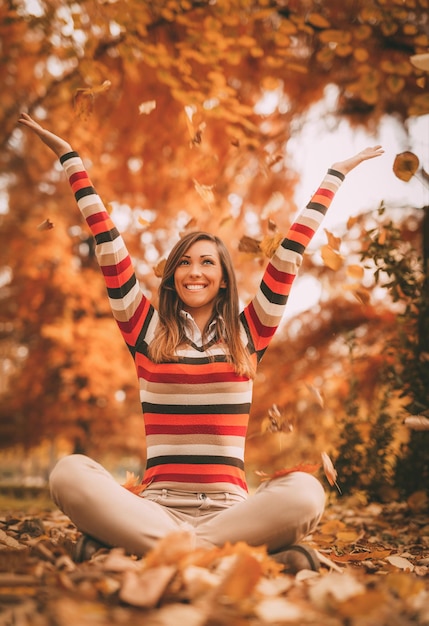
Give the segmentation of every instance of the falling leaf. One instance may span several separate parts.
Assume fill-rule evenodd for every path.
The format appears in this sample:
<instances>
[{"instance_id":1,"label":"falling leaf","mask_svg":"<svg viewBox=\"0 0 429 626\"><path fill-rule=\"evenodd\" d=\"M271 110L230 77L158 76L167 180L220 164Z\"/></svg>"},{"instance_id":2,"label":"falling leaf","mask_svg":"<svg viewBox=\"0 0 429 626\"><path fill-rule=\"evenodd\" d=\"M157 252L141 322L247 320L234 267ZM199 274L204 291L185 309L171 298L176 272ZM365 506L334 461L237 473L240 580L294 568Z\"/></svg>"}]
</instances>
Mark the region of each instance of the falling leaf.
<instances>
[{"instance_id":1,"label":"falling leaf","mask_svg":"<svg viewBox=\"0 0 429 626\"><path fill-rule=\"evenodd\" d=\"M317 404L322 408L324 407L324 400L319 390L314 386L307 383L306 382L306 387L310 392Z\"/></svg>"},{"instance_id":2,"label":"falling leaf","mask_svg":"<svg viewBox=\"0 0 429 626\"><path fill-rule=\"evenodd\" d=\"M327 453L323 452L321 453L323 469L327 479L330 485L333 486L335 485L340 494L341 490L337 482L337 478L338 474L330 458Z\"/></svg>"},{"instance_id":3,"label":"falling leaf","mask_svg":"<svg viewBox=\"0 0 429 626\"><path fill-rule=\"evenodd\" d=\"M341 243L341 238L338 237L326 229L324 229L327 236L328 241L328 245L335 251L339 251Z\"/></svg>"},{"instance_id":4,"label":"falling leaf","mask_svg":"<svg viewBox=\"0 0 429 626\"><path fill-rule=\"evenodd\" d=\"M413 153L409 151L405 151L397 155L395 158L393 166L393 170L396 176L401 180L408 182L417 171L419 167L419 160L417 156Z\"/></svg>"},{"instance_id":5,"label":"falling leaf","mask_svg":"<svg viewBox=\"0 0 429 626\"><path fill-rule=\"evenodd\" d=\"M321 255L324 262L326 266L335 271L337 271L342 267L344 258L337 251L333 249L330 245L327 244L321 247Z\"/></svg>"},{"instance_id":6,"label":"falling leaf","mask_svg":"<svg viewBox=\"0 0 429 626\"><path fill-rule=\"evenodd\" d=\"M154 272L156 277L158 278L162 278L162 276L163 276L166 263L166 259L162 259L154 268Z\"/></svg>"},{"instance_id":7,"label":"falling leaf","mask_svg":"<svg viewBox=\"0 0 429 626\"><path fill-rule=\"evenodd\" d=\"M274 433L279 432L288 433L293 432L293 426L286 417L282 415L276 404L273 404L268 411L268 416L262 420L261 427L261 433L263 434L269 432Z\"/></svg>"},{"instance_id":8,"label":"falling leaf","mask_svg":"<svg viewBox=\"0 0 429 626\"><path fill-rule=\"evenodd\" d=\"M150 226L150 222L142 217L140 216L139 215L137 222L138 220L139 225L145 228L149 226Z\"/></svg>"},{"instance_id":9,"label":"falling leaf","mask_svg":"<svg viewBox=\"0 0 429 626\"><path fill-rule=\"evenodd\" d=\"M348 218L347 223L347 229L350 230L357 222L358 224L359 219L357 216L352 216Z\"/></svg>"},{"instance_id":10,"label":"falling leaf","mask_svg":"<svg viewBox=\"0 0 429 626\"><path fill-rule=\"evenodd\" d=\"M194 186L197 192L204 201L209 205L214 204L215 198L213 192L213 185L209 186L207 185L203 185L199 183L194 178Z\"/></svg>"},{"instance_id":11,"label":"falling leaf","mask_svg":"<svg viewBox=\"0 0 429 626\"><path fill-rule=\"evenodd\" d=\"M77 116L82 119L87 119L92 113L95 96L107 91L111 86L111 81L105 80L101 85L90 88L78 88L75 93L74 100L74 107Z\"/></svg>"},{"instance_id":12,"label":"falling leaf","mask_svg":"<svg viewBox=\"0 0 429 626\"><path fill-rule=\"evenodd\" d=\"M259 245L260 249L264 254L267 258L271 258L279 246L284 237L283 233L275 233L277 234L265 236Z\"/></svg>"},{"instance_id":13,"label":"falling leaf","mask_svg":"<svg viewBox=\"0 0 429 626\"><path fill-rule=\"evenodd\" d=\"M238 247L239 251L253 254L257 254L261 252L260 244L261 242L253 238L247 236L243 236L240 240Z\"/></svg>"},{"instance_id":14,"label":"falling leaf","mask_svg":"<svg viewBox=\"0 0 429 626\"><path fill-rule=\"evenodd\" d=\"M141 103L139 106L139 114L150 114L156 107L156 102L155 100L151 100Z\"/></svg>"},{"instance_id":15,"label":"falling leaf","mask_svg":"<svg viewBox=\"0 0 429 626\"><path fill-rule=\"evenodd\" d=\"M353 264L347 267L347 274L354 279L358 280L363 278L364 274L364 270L361 266Z\"/></svg>"},{"instance_id":16,"label":"falling leaf","mask_svg":"<svg viewBox=\"0 0 429 626\"><path fill-rule=\"evenodd\" d=\"M45 220L37 226L37 230L42 231L49 230L54 228L54 224L51 222L49 218L48 218Z\"/></svg>"}]
</instances>

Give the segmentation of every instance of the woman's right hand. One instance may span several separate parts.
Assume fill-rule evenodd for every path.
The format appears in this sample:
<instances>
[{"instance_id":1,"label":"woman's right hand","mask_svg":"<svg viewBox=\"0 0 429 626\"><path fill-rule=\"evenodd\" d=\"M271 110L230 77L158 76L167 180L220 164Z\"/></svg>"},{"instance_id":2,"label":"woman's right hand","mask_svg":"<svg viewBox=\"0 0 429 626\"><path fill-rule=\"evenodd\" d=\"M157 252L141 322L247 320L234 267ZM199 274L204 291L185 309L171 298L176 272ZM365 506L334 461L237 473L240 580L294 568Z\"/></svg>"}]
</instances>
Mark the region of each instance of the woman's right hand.
<instances>
[{"instance_id":1,"label":"woman's right hand","mask_svg":"<svg viewBox=\"0 0 429 626\"><path fill-rule=\"evenodd\" d=\"M53 133L45 129L28 114L23 112L20 116L18 122L32 131L59 157L68 152L72 151L71 145Z\"/></svg>"}]
</instances>

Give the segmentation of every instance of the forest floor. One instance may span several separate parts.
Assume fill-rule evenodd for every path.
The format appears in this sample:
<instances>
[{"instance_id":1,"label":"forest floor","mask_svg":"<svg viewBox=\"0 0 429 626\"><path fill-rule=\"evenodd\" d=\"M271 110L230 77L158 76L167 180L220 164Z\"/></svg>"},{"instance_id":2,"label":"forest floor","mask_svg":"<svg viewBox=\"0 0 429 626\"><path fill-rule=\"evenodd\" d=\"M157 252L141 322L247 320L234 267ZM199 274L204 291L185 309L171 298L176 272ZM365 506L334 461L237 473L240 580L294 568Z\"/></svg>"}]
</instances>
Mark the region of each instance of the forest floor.
<instances>
[{"instance_id":1,"label":"forest floor","mask_svg":"<svg viewBox=\"0 0 429 626\"><path fill-rule=\"evenodd\" d=\"M143 560L125 555L121 550L101 551L89 561L77 565L71 558L73 545L79 534L69 520L42 497L32 501L0 498L0 626L115 626L132 624L136 626L248 626L264 625L317 626L392 626L429 625L429 513L427 496L419 492L405 502L384 504L368 503L360 496L338 498L329 504L319 528L306 542L318 550L323 562L319 573L304 570L293 576L278 573L278 565L267 556L264 550L240 544L204 551L193 549L185 532L167 537Z\"/></svg>"}]
</instances>

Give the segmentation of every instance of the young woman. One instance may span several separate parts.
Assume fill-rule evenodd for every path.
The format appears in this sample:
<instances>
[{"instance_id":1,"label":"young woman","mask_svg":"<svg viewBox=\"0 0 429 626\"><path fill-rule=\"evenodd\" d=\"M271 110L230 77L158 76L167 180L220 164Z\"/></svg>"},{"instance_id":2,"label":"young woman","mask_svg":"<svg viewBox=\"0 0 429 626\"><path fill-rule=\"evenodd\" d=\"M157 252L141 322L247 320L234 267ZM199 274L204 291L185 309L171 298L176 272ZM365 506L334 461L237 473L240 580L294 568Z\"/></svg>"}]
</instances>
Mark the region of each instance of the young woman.
<instances>
[{"instance_id":1,"label":"young woman","mask_svg":"<svg viewBox=\"0 0 429 626\"><path fill-rule=\"evenodd\" d=\"M185 528L195 537L195 546L216 546L243 541L251 545L265 545L270 553L290 571L318 567L316 553L298 543L316 527L324 509L325 497L321 483L309 473L297 472L263 483L252 496L248 496L244 466L244 451L255 370L279 323L304 252L346 174L359 164L384 153L380 146L369 147L351 158L332 165L314 196L293 225L268 264L256 295L240 314L235 276L229 255L223 243L216 237L204 232L192 232L179 241L169 255L160 285L158 311L153 307L140 289L125 245L89 179L79 156L68 143L42 127L24 112L18 121L37 135L60 159L79 207L95 238L97 258L104 277L113 314L135 363L146 430L147 460L141 495L137 495L121 487L101 465L84 455L71 455L59 460L50 477L51 492L54 500L83 534L77 559L87 558L98 545L122 547L130 553L141 556L153 548L157 540L174 531Z\"/></svg>"}]
</instances>

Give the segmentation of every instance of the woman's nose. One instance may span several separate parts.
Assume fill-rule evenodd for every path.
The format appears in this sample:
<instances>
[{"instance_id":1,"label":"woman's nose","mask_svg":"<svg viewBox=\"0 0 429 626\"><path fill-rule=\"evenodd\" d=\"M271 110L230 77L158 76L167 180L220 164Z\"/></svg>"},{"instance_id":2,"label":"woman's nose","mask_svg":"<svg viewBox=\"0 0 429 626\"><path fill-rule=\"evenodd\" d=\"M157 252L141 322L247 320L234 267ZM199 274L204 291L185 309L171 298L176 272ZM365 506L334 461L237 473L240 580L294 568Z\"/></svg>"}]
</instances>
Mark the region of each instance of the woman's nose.
<instances>
[{"instance_id":1,"label":"woman's nose","mask_svg":"<svg viewBox=\"0 0 429 626\"><path fill-rule=\"evenodd\" d=\"M190 273L191 276L200 276L201 274L201 269L199 264L191 264L189 273Z\"/></svg>"}]
</instances>

